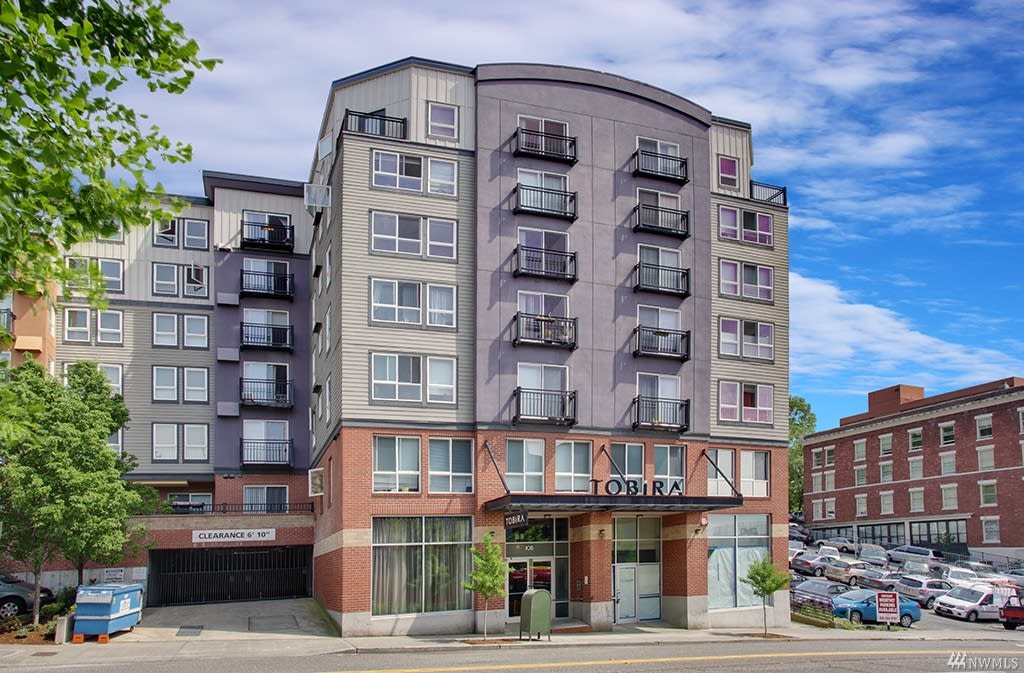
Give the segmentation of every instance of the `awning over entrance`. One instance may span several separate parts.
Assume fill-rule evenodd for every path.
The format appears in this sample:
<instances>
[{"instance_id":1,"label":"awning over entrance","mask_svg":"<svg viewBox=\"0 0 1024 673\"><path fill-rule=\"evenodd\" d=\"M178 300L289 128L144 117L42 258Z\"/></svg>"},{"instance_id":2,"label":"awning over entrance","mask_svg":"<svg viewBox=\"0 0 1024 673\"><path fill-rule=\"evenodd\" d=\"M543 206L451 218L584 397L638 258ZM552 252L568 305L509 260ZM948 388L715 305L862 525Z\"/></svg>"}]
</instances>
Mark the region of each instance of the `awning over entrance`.
<instances>
[{"instance_id":1,"label":"awning over entrance","mask_svg":"<svg viewBox=\"0 0 1024 673\"><path fill-rule=\"evenodd\" d=\"M532 512L542 511L553 512L628 511L670 512L701 512L743 506L743 496L704 496L700 497L678 496L567 494L550 495L540 494L508 494L484 503L484 511L503 511L513 509L525 508Z\"/></svg>"}]
</instances>

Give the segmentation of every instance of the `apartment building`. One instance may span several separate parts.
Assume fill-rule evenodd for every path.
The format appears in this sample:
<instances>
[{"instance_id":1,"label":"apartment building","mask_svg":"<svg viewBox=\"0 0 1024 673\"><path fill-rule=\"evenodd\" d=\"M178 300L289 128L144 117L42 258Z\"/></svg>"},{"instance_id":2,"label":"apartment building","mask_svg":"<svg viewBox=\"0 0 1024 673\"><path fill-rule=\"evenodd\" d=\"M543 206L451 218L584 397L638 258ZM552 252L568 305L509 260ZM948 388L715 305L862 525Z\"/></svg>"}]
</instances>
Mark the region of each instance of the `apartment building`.
<instances>
[{"instance_id":1,"label":"apartment building","mask_svg":"<svg viewBox=\"0 0 1024 673\"><path fill-rule=\"evenodd\" d=\"M922 387L898 385L868 393L868 412L842 418L838 427L809 435L805 441L805 511L809 528L818 536L841 535L887 546L911 544L963 554L972 553L998 560L1023 558L1024 536L1016 525L1021 519L1020 483L1024 476L1024 379L1013 377L927 397Z\"/></svg>"},{"instance_id":2,"label":"apartment building","mask_svg":"<svg viewBox=\"0 0 1024 673\"><path fill-rule=\"evenodd\" d=\"M8 334L8 340L0 344L0 362L6 362L8 366L17 367L30 357L53 373L56 365L56 317L52 302L42 295L30 295L23 293L16 293L8 296L0 297L0 326Z\"/></svg>"},{"instance_id":3,"label":"apartment building","mask_svg":"<svg viewBox=\"0 0 1024 673\"><path fill-rule=\"evenodd\" d=\"M788 329L786 190L751 182L750 126L726 120L675 94L617 76L562 66L498 64L469 67L408 58L332 83L309 180L331 195L314 219L312 311L314 550L313 590L346 635L463 632L494 623L514 627L527 588L546 588L553 594L552 618L581 620L596 629L653 618L690 628L761 623L760 602L739 579L763 553L781 558L785 547ZM500 542L511 567L508 598L486 603L461 588L471 566L470 547L489 533ZM783 601L769 616L777 624L789 619ZM747 234L746 212L754 213L753 234ZM719 224L730 211L736 225Z\"/></svg>"}]
</instances>

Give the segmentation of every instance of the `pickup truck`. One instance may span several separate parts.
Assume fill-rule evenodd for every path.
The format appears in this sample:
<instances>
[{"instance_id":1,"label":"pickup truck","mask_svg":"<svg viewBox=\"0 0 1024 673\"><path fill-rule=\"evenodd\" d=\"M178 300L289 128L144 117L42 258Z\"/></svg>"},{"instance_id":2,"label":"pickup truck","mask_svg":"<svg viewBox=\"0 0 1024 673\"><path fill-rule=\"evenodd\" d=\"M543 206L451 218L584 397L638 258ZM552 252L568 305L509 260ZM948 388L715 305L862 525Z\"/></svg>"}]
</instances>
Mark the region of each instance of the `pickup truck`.
<instances>
[{"instance_id":1,"label":"pickup truck","mask_svg":"<svg viewBox=\"0 0 1024 673\"><path fill-rule=\"evenodd\" d=\"M1011 595L1006 602L999 610L999 620L1005 629L1010 630L1015 630L1019 626L1024 623L1024 607L1021 603L1021 599L1019 595Z\"/></svg>"}]
</instances>

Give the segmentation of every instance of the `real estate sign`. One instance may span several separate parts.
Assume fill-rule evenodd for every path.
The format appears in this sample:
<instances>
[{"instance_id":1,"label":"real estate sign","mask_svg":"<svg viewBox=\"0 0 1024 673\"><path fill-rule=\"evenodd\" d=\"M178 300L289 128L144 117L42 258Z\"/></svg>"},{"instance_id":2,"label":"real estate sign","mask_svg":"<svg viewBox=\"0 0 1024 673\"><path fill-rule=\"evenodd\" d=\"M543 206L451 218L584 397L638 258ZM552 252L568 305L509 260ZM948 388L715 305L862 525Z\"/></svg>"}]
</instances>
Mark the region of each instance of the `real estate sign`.
<instances>
[{"instance_id":1,"label":"real estate sign","mask_svg":"<svg viewBox=\"0 0 1024 673\"><path fill-rule=\"evenodd\" d=\"M897 592L878 592L876 596L877 606L877 621L880 623L898 623L900 618L899 595Z\"/></svg>"}]
</instances>

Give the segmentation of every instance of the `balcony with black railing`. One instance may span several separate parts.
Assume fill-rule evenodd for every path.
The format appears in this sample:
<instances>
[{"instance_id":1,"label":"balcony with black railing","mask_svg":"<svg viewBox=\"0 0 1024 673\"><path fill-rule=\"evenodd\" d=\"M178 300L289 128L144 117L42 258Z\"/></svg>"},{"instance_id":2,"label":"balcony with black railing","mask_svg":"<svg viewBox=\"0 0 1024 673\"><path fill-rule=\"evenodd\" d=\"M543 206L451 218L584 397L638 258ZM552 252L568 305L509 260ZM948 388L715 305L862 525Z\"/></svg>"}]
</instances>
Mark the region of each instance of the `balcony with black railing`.
<instances>
[{"instance_id":1,"label":"balcony with black railing","mask_svg":"<svg viewBox=\"0 0 1024 673\"><path fill-rule=\"evenodd\" d=\"M516 314L515 335L513 339L513 345L518 346L524 344L551 346L573 350L577 347L577 318L572 318L530 314L521 312Z\"/></svg>"},{"instance_id":2,"label":"balcony with black railing","mask_svg":"<svg viewBox=\"0 0 1024 673\"><path fill-rule=\"evenodd\" d=\"M781 206L787 206L787 188L750 180L750 199Z\"/></svg>"},{"instance_id":3,"label":"balcony with black railing","mask_svg":"<svg viewBox=\"0 0 1024 673\"><path fill-rule=\"evenodd\" d=\"M204 514L208 515L223 514L304 514L313 512L313 504L309 502L280 502L272 501L268 502L222 503L211 503L180 501L171 502L172 514Z\"/></svg>"},{"instance_id":4,"label":"balcony with black railing","mask_svg":"<svg viewBox=\"0 0 1024 673\"><path fill-rule=\"evenodd\" d=\"M293 251L294 245L294 226L286 222L276 221L242 220L242 226L241 243L243 248L256 249L281 250Z\"/></svg>"},{"instance_id":5,"label":"balcony with black railing","mask_svg":"<svg viewBox=\"0 0 1024 673\"><path fill-rule=\"evenodd\" d=\"M240 296L257 296L294 299L294 274L288 273L278 273L241 270L240 285Z\"/></svg>"},{"instance_id":6,"label":"balcony with black railing","mask_svg":"<svg viewBox=\"0 0 1024 673\"><path fill-rule=\"evenodd\" d=\"M633 419L632 428L637 429L662 430L676 432L686 432L689 428L689 412L690 404L689 400L683 400L639 395L634 399L633 408Z\"/></svg>"},{"instance_id":7,"label":"balcony with black railing","mask_svg":"<svg viewBox=\"0 0 1024 673\"><path fill-rule=\"evenodd\" d=\"M634 268L635 279L634 286L634 291L645 291L685 297L689 295L689 270L683 268L663 266L644 262L640 262Z\"/></svg>"},{"instance_id":8,"label":"balcony with black railing","mask_svg":"<svg viewBox=\"0 0 1024 673\"><path fill-rule=\"evenodd\" d=\"M407 119L403 118L390 117L378 114L359 112L352 110L346 110L342 127L343 131L395 139L406 139Z\"/></svg>"},{"instance_id":9,"label":"balcony with black railing","mask_svg":"<svg viewBox=\"0 0 1024 673\"><path fill-rule=\"evenodd\" d=\"M292 439L279 440L253 439L240 438L241 462L243 466L258 466L262 465L275 466L289 466L292 452Z\"/></svg>"},{"instance_id":10,"label":"balcony with black railing","mask_svg":"<svg viewBox=\"0 0 1024 673\"><path fill-rule=\"evenodd\" d=\"M634 210L634 221L633 230L662 234L682 239L686 239L689 235L688 218L688 212L645 204L638 204Z\"/></svg>"},{"instance_id":11,"label":"balcony with black railing","mask_svg":"<svg viewBox=\"0 0 1024 673\"><path fill-rule=\"evenodd\" d=\"M634 329L633 357L662 357L681 360L689 360L690 350L690 332L641 325Z\"/></svg>"},{"instance_id":12,"label":"balcony with black railing","mask_svg":"<svg viewBox=\"0 0 1024 673\"><path fill-rule=\"evenodd\" d=\"M577 161L577 138L568 136L518 128L513 137L513 155L518 156L526 156L551 160L574 165Z\"/></svg>"},{"instance_id":13,"label":"balcony with black railing","mask_svg":"<svg viewBox=\"0 0 1024 673\"><path fill-rule=\"evenodd\" d=\"M244 348L254 348L292 350L294 343L294 328L290 325L274 325L262 323L243 323L241 325L241 333L240 346Z\"/></svg>"},{"instance_id":14,"label":"balcony with black railing","mask_svg":"<svg viewBox=\"0 0 1024 673\"><path fill-rule=\"evenodd\" d=\"M571 221L577 219L577 193L518 184L515 190L513 212L520 214L530 214L569 220Z\"/></svg>"},{"instance_id":15,"label":"balcony with black railing","mask_svg":"<svg viewBox=\"0 0 1024 673\"><path fill-rule=\"evenodd\" d=\"M515 414L512 423L538 423L573 426L577 421L576 410L576 391L555 391L517 387L514 392L515 402Z\"/></svg>"},{"instance_id":16,"label":"balcony with black railing","mask_svg":"<svg viewBox=\"0 0 1024 673\"><path fill-rule=\"evenodd\" d=\"M240 401L243 405L254 406L265 406L287 408L293 406L293 383L289 380L240 378Z\"/></svg>"},{"instance_id":17,"label":"balcony with black railing","mask_svg":"<svg viewBox=\"0 0 1024 673\"><path fill-rule=\"evenodd\" d=\"M684 184L688 182L687 160L681 157L658 153L648 150L638 149L633 156L633 175L662 179Z\"/></svg>"},{"instance_id":18,"label":"balcony with black railing","mask_svg":"<svg viewBox=\"0 0 1024 673\"><path fill-rule=\"evenodd\" d=\"M515 250L515 265L513 271L513 276L530 276L566 280L574 283L577 279L577 252L564 252L519 245Z\"/></svg>"}]
</instances>

